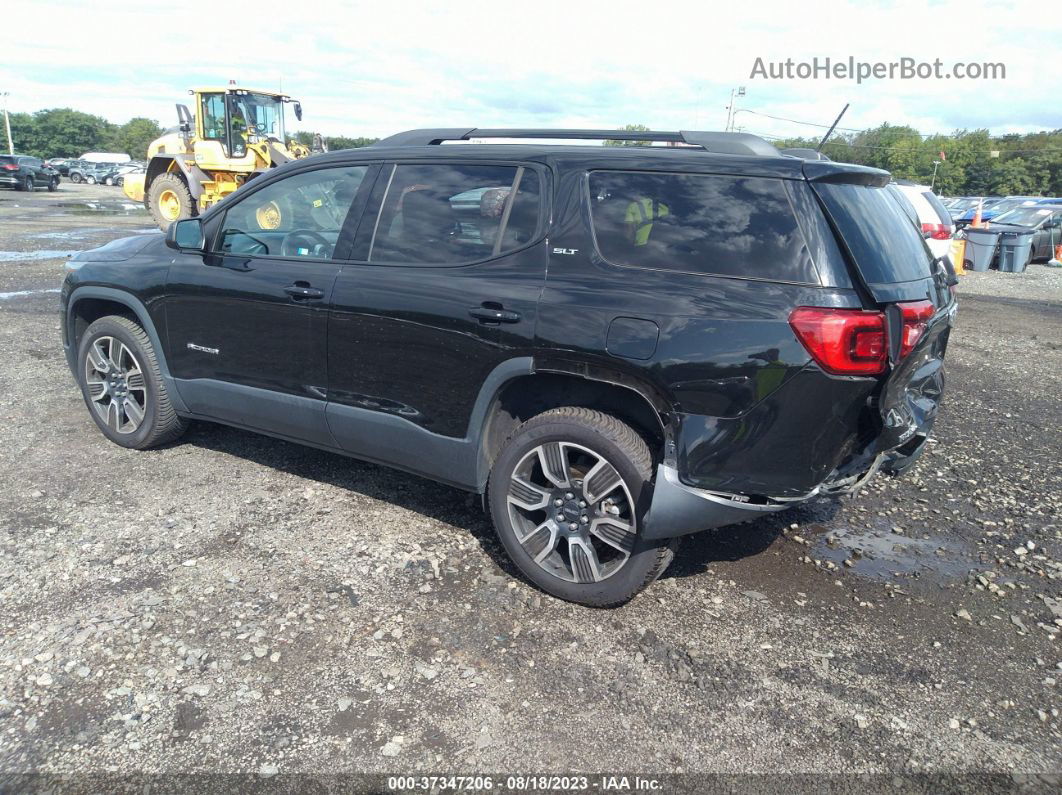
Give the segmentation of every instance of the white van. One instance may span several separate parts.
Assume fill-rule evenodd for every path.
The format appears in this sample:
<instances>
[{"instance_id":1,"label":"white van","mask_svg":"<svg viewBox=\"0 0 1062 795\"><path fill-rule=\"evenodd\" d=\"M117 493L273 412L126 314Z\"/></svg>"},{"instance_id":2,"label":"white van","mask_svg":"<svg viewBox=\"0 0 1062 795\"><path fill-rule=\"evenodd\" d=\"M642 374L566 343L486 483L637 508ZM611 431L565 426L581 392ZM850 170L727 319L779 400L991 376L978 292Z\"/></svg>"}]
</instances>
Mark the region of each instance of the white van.
<instances>
[{"instance_id":1,"label":"white van","mask_svg":"<svg viewBox=\"0 0 1062 795\"><path fill-rule=\"evenodd\" d=\"M896 180L894 184L910 202L918 214L923 235L929 248L936 257L944 256L949 254L955 229L949 213L929 186L921 185L905 180Z\"/></svg>"},{"instance_id":2,"label":"white van","mask_svg":"<svg viewBox=\"0 0 1062 795\"><path fill-rule=\"evenodd\" d=\"M125 163L131 160L130 156L125 153L91 152L87 152L81 156L81 160L93 163Z\"/></svg>"}]
</instances>

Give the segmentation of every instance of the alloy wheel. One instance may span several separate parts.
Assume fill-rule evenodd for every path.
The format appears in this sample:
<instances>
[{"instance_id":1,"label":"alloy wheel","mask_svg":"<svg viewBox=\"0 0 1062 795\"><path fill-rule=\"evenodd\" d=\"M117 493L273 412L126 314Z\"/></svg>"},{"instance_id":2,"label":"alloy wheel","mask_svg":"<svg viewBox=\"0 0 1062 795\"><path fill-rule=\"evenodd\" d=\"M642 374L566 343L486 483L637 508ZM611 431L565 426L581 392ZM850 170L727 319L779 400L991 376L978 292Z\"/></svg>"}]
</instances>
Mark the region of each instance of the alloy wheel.
<instances>
[{"instance_id":1,"label":"alloy wheel","mask_svg":"<svg viewBox=\"0 0 1062 795\"><path fill-rule=\"evenodd\" d=\"M637 537L634 503L629 490L616 468L600 454L584 446L567 442L550 442L535 447L521 458L511 476L507 498L508 514L517 539L527 553L538 566L562 580L578 583L600 582L618 572L629 559Z\"/></svg>"},{"instance_id":2,"label":"alloy wheel","mask_svg":"<svg viewBox=\"0 0 1062 795\"><path fill-rule=\"evenodd\" d=\"M130 349L116 337L102 336L93 341L86 354L85 361L85 378L93 409L104 424L117 433L126 434L135 432L143 422L146 413L147 399L146 383L140 363Z\"/></svg>"}]
</instances>

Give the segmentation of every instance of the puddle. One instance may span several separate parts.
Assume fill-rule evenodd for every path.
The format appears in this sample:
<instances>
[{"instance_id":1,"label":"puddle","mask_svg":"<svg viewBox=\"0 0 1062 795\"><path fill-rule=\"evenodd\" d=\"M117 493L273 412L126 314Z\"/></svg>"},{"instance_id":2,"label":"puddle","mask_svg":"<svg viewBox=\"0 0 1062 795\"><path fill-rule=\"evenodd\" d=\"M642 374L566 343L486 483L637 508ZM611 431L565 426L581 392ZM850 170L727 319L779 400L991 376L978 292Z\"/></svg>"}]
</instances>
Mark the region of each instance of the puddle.
<instances>
[{"instance_id":1,"label":"puddle","mask_svg":"<svg viewBox=\"0 0 1062 795\"><path fill-rule=\"evenodd\" d=\"M28 236L29 240L63 240L76 239L107 232L112 230L105 228L80 228L78 229L39 233Z\"/></svg>"},{"instance_id":2,"label":"puddle","mask_svg":"<svg viewBox=\"0 0 1062 795\"><path fill-rule=\"evenodd\" d=\"M147 215L147 211L143 204L130 201L116 200L103 200L99 201L66 201L56 202L51 206L63 209L65 214L82 215L130 215L140 213Z\"/></svg>"},{"instance_id":3,"label":"puddle","mask_svg":"<svg viewBox=\"0 0 1062 795\"><path fill-rule=\"evenodd\" d=\"M834 564L857 575L876 580L894 580L898 578L921 578L948 579L963 578L978 565L955 543L940 537L909 536L892 532L891 526L860 530L840 528L828 529L820 525L809 529L809 535L817 536L813 542L811 556Z\"/></svg>"},{"instance_id":4,"label":"puddle","mask_svg":"<svg viewBox=\"0 0 1062 795\"><path fill-rule=\"evenodd\" d=\"M31 261L53 259L66 258L78 253L78 250L58 250L42 249L42 250L19 252L21 251L0 251L0 262L25 261Z\"/></svg>"},{"instance_id":5,"label":"puddle","mask_svg":"<svg viewBox=\"0 0 1062 795\"><path fill-rule=\"evenodd\" d=\"M56 293L60 293L60 288L49 288L47 289L26 290L9 292L0 292L0 300L8 300L16 298L38 295Z\"/></svg>"}]
</instances>

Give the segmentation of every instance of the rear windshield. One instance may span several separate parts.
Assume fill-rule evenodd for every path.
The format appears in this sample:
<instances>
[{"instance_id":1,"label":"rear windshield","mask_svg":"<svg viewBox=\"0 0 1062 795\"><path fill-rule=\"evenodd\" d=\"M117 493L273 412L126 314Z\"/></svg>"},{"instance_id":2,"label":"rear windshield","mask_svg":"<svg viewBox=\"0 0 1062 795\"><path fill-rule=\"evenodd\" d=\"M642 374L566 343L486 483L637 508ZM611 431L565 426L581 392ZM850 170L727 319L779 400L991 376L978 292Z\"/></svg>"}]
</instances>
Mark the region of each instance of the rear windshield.
<instances>
[{"instance_id":1,"label":"rear windshield","mask_svg":"<svg viewBox=\"0 0 1062 795\"><path fill-rule=\"evenodd\" d=\"M848 247L863 277L868 284L898 283L923 279L932 275L932 257L921 236L884 188L853 184L831 183L815 183L815 188L822 199L833 221Z\"/></svg>"},{"instance_id":2,"label":"rear windshield","mask_svg":"<svg viewBox=\"0 0 1062 795\"><path fill-rule=\"evenodd\" d=\"M641 172L595 171L589 177L591 216L599 254L612 263L624 266L700 274L818 284L818 275L781 179Z\"/></svg>"},{"instance_id":3,"label":"rear windshield","mask_svg":"<svg viewBox=\"0 0 1062 795\"><path fill-rule=\"evenodd\" d=\"M0 163L11 163L15 162L15 158L12 156L8 156L0 155Z\"/></svg>"}]
</instances>

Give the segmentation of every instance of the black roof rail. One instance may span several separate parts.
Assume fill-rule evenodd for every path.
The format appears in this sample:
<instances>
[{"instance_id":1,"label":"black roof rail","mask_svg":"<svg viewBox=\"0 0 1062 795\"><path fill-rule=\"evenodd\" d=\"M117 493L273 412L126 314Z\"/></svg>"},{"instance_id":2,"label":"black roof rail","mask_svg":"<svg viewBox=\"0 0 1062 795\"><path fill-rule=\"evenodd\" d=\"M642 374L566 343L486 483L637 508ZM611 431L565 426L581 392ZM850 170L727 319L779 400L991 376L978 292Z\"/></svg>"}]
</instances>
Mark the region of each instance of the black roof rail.
<instances>
[{"instance_id":1,"label":"black roof rail","mask_svg":"<svg viewBox=\"0 0 1062 795\"><path fill-rule=\"evenodd\" d=\"M708 151L727 154L765 156L779 156L779 150L762 138L748 133L693 131L643 131L572 129L471 128L441 128L404 131L383 139L374 145L379 147L402 146L425 146L441 144L446 141L469 140L473 138L499 138L642 141L681 143L702 148Z\"/></svg>"}]
</instances>

